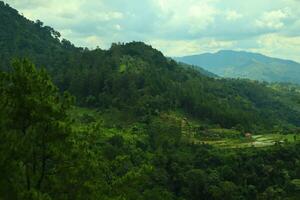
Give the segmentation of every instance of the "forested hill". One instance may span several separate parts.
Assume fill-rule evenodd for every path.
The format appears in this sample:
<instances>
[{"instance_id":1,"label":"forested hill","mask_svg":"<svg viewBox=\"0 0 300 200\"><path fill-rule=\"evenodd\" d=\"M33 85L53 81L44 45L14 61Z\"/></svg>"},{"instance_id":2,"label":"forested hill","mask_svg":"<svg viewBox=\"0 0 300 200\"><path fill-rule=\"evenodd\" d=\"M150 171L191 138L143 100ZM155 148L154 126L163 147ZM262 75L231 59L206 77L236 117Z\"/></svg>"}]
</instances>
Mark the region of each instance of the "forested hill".
<instances>
[{"instance_id":1,"label":"forested hill","mask_svg":"<svg viewBox=\"0 0 300 200\"><path fill-rule=\"evenodd\" d=\"M261 54L239 51L223 50L216 53L208 53L197 55L188 56L175 58L176 60L201 67L223 77L238 78L248 78L254 80L266 81L271 82L281 82L300 83L300 64L296 62L289 60L285 60L276 58L272 58Z\"/></svg>"},{"instance_id":2,"label":"forested hill","mask_svg":"<svg viewBox=\"0 0 300 200\"><path fill-rule=\"evenodd\" d=\"M20 15L18 11L1 1L0 2L0 46L1 50L0 59L1 66L7 66L10 62L12 58L19 57L28 57L35 63L40 66L50 66L54 68L65 64L64 60L67 60L70 55L81 50L80 48L77 48L68 41L64 39L60 40L60 33L48 26L44 26L42 22L38 20L35 22L31 21Z\"/></svg>"},{"instance_id":3,"label":"forested hill","mask_svg":"<svg viewBox=\"0 0 300 200\"><path fill-rule=\"evenodd\" d=\"M113 44L109 50L103 50L99 49L91 50L76 47L66 40L60 40L58 32L49 27L44 25L39 21L34 23L19 15L17 11L0 2L0 10L1 66L5 69L11 59L17 57L27 57L39 66L45 66L51 74L54 81L62 91L68 91L77 97L78 104L103 110L114 108L121 112L125 119L140 120L147 120L151 116L164 111L182 111L189 116L225 127L242 126L247 129L260 128L272 129L275 125L294 126L300 125L300 113L294 108L300 105L295 99L283 101L279 98L280 92L272 89L261 83L242 80L216 79L208 77L200 72L189 67L183 67L172 60L168 59L159 51L141 42L133 42L126 44Z\"/></svg>"},{"instance_id":4,"label":"forested hill","mask_svg":"<svg viewBox=\"0 0 300 200\"><path fill-rule=\"evenodd\" d=\"M39 22L32 22L23 17L15 10L0 1L0 183L0 200L7 200L97 200L202 200L264 200L283 199L292 200L300 198L300 147L299 140L300 128L300 88L296 85L268 84L255 81L214 78L214 75L187 65L180 64L166 57L159 51L141 42L132 42L125 44L113 44L109 50L79 48L60 38L59 33Z\"/></svg>"}]
</instances>

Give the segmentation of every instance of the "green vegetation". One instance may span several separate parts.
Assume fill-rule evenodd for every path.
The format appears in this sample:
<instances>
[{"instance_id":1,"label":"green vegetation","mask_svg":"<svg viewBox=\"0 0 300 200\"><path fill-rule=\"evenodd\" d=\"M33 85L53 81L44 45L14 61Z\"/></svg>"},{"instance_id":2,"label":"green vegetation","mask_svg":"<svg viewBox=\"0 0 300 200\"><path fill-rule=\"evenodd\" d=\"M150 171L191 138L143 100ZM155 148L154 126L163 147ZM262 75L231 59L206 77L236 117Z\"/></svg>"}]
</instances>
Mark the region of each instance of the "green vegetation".
<instances>
[{"instance_id":1,"label":"green vegetation","mask_svg":"<svg viewBox=\"0 0 300 200\"><path fill-rule=\"evenodd\" d=\"M59 39L59 34L50 27L44 27L39 21L34 23L19 15L19 13L0 1L0 35L1 39L0 105L0 199L61 200L75 199L133 200L256 199L299 199L300 159L299 128L300 124L299 95L297 90L287 91L280 86L244 80L216 79L192 67L184 66L164 57L162 53L143 43L113 44L109 50L91 50L75 47L68 41ZM24 56L46 69L37 67L27 59L15 59L10 66L11 58Z\"/></svg>"},{"instance_id":2,"label":"green vegetation","mask_svg":"<svg viewBox=\"0 0 300 200\"><path fill-rule=\"evenodd\" d=\"M297 134L290 134L286 135L280 134L268 134L266 135L256 135L251 137L253 138L249 139L244 137L234 138L230 138L226 137L222 139L216 138L212 138L200 140L196 140L195 142L203 142L203 143L212 145L217 147L228 148L237 148L258 147L265 147L282 144L280 145L297 142L297 139L294 137L298 138L297 137ZM298 141L300 140L299 138Z\"/></svg>"},{"instance_id":3,"label":"green vegetation","mask_svg":"<svg viewBox=\"0 0 300 200\"><path fill-rule=\"evenodd\" d=\"M271 88L262 83L243 80L222 80L211 78L190 67L180 65L171 60L164 57L162 53L140 42L134 42L126 44L113 44L109 50L96 49L91 51L87 49L77 48L64 40L60 41L58 38L59 34L47 26L43 27L40 21L34 23L19 15L16 11L5 5L1 5L0 20L6 22L6 27L1 28L0 38L4 37L13 29L12 40L3 40L3 47L0 52L7 52L1 68L6 68L10 59L25 56L33 60L36 65L46 67L55 83L61 91L68 91L77 98L78 105L102 109L117 115L117 123L123 120L123 124L147 121L150 115L168 111L183 111L186 115L227 128L231 128L235 126L242 126L245 130L253 132L261 132L265 129L272 130L276 126L292 129L300 125L300 111L291 106L298 100L282 94L287 100L283 102L278 98L278 94ZM19 23L11 23L16 20ZM30 48L26 46L35 47L39 48ZM32 33L28 38L28 33Z\"/></svg>"},{"instance_id":4,"label":"green vegetation","mask_svg":"<svg viewBox=\"0 0 300 200\"><path fill-rule=\"evenodd\" d=\"M70 134L66 113L72 99L66 93L61 97L57 89L50 80L48 74L43 70L36 70L35 66L30 63L26 60L14 62L12 69L9 73L5 73L1 74L1 80L2 86L0 91L2 99L1 104L1 136L2 140L1 145L1 171L2 175L1 180L2 185L1 189L1 193L5 198L12 199L20 198L29 199L37 194L47 180L47 174L52 173L55 169L56 163L62 162L61 153L64 143L64 139Z\"/></svg>"},{"instance_id":5,"label":"green vegetation","mask_svg":"<svg viewBox=\"0 0 300 200\"><path fill-rule=\"evenodd\" d=\"M15 62L11 71L1 74L1 108L1 137L6 139L1 142L1 162L0 169L2 173L0 180L1 187L0 196L5 199L149 199L265 199L287 197L296 198L298 194L297 178L299 180L300 147L297 142L272 145L268 149L254 148L241 148L237 151L230 148L215 148L205 143L198 143L194 140L203 137L203 132L213 133L205 136L233 139L240 136L241 132L237 130L222 129L198 120L186 118L182 113L174 112L152 114L146 122L120 123L111 122L112 114L119 119L120 110L114 111L69 107L72 100L68 95L60 96L48 77L43 70L36 70L32 64L26 61Z\"/></svg>"}]
</instances>

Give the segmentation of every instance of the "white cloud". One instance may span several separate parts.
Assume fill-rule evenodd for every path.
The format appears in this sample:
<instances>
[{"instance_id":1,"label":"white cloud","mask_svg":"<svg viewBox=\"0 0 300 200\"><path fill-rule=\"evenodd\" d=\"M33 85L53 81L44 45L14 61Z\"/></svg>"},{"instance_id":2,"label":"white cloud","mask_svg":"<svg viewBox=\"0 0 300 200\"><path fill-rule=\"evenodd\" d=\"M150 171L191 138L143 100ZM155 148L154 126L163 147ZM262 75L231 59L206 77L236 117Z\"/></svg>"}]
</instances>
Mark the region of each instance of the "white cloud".
<instances>
[{"instance_id":1,"label":"white cloud","mask_svg":"<svg viewBox=\"0 0 300 200\"><path fill-rule=\"evenodd\" d=\"M86 41L85 42L91 45L95 45L96 44L100 46L101 44L104 45L102 44L103 38L95 36L88 36L87 38L86 36Z\"/></svg>"},{"instance_id":2,"label":"white cloud","mask_svg":"<svg viewBox=\"0 0 300 200\"><path fill-rule=\"evenodd\" d=\"M258 47L251 50L255 51L268 55L276 57L279 57L300 61L299 53L297 52L300 52L300 36L294 37L288 37L276 34L268 34L266 35L260 36L257 40Z\"/></svg>"},{"instance_id":3,"label":"white cloud","mask_svg":"<svg viewBox=\"0 0 300 200\"><path fill-rule=\"evenodd\" d=\"M106 12L102 13L98 13L93 16L96 17L100 19L101 20L108 21L112 20L121 19L124 17L123 13L119 12Z\"/></svg>"},{"instance_id":4,"label":"white cloud","mask_svg":"<svg viewBox=\"0 0 300 200\"><path fill-rule=\"evenodd\" d=\"M243 17L243 15L234 10L229 10L231 11L227 11L225 14L226 20L231 21L235 21Z\"/></svg>"},{"instance_id":5,"label":"white cloud","mask_svg":"<svg viewBox=\"0 0 300 200\"><path fill-rule=\"evenodd\" d=\"M196 34L200 32L205 30L209 25L213 24L214 20L218 13L218 10L214 7L213 3L217 1L211 0L188 0L184 1L180 0L179 1L169 0L153 0L154 5L158 10L158 15L160 19L163 24L162 28L168 30L176 31L180 27L182 32L184 30L188 34Z\"/></svg>"},{"instance_id":6,"label":"white cloud","mask_svg":"<svg viewBox=\"0 0 300 200\"><path fill-rule=\"evenodd\" d=\"M194 5L190 7L187 11L187 19L186 23L188 23L190 24L190 28L189 32L192 33L197 33L206 29L209 25L213 23L215 19L215 17L218 13L217 9L211 6L206 3L200 3Z\"/></svg>"},{"instance_id":7,"label":"white cloud","mask_svg":"<svg viewBox=\"0 0 300 200\"><path fill-rule=\"evenodd\" d=\"M284 24L283 20L289 17L289 14L287 10L283 10L279 9L281 10L274 10L269 12L265 12L261 18L257 20L256 19L256 24L258 27L265 28L275 29L279 29L283 28L285 24Z\"/></svg>"},{"instance_id":8,"label":"white cloud","mask_svg":"<svg viewBox=\"0 0 300 200\"><path fill-rule=\"evenodd\" d=\"M193 54L202 53L210 51L217 51L223 49L228 49L234 47L235 43L236 42L228 41L221 41L213 39L208 38L204 38L202 39L192 40L186 41L188 40L175 40L177 41L171 40L150 40L146 42L150 44L154 47L163 51L166 55L171 56L191 55Z\"/></svg>"},{"instance_id":9,"label":"white cloud","mask_svg":"<svg viewBox=\"0 0 300 200\"><path fill-rule=\"evenodd\" d=\"M27 17L33 20L39 19L47 25L51 26L60 31L62 35L77 45L93 48L99 45L102 48L108 48L112 42L125 42L135 40L149 42L169 56L191 54L207 51L214 51L224 48L228 49L255 50L282 57L292 57L298 60L295 52L299 52L298 43L298 36L300 36L300 0L263 0L253 0L246 3L242 1L230 0L223 1L218 0L106 0L5 0ZM282 48L282 56L279 55Z\"/></svg>"}]
</instances>

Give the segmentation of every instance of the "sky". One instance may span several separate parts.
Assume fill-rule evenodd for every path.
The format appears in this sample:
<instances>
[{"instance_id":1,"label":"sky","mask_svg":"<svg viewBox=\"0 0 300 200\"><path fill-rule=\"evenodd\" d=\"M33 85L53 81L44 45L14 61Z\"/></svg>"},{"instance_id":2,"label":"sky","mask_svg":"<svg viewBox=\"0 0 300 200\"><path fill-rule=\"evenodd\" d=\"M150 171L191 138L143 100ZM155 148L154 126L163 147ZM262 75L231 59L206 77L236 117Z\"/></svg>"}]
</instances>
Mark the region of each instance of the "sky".
<instances>
[{"instance_id":1,"label":"sky","mask_svg":"<svg viewBox=\"0 0 300 200\"><path fill-rule=\"evenodd\" d=\"M215 52L222 49L241 50L262 53L269 56L296 60L300 63L300 0L253 0L249 1L235 0L3 0L26 17L34 21L38 19L57 30L61 33L63 38L68 39L77 46L87 47L92 49L98 47L106 50L114 42L142 41L160 50L167 56L180 56L198 54L206 52Z\"/></svg>"}]
</instances>

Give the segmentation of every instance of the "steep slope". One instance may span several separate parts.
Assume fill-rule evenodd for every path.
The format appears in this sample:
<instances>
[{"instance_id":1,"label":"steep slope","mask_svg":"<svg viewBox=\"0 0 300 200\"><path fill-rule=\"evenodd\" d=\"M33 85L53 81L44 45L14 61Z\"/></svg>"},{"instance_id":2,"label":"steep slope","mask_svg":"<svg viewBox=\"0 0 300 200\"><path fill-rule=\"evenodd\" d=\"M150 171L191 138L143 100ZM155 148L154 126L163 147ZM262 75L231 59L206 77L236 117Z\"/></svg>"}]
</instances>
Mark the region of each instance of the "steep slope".
<instances>
[{"instance_id":1,"label":"steep slope","mask_svg":"<svg viewBox=\"0 0 300 200\"><path fill-rule=\"evenodd\" d=\"M0 66L7 66L13 57L28 57L38 65L47 67L51 65L51 69L55 69L60 66L65 64L68 61L71 54L73 55L83 49L77 48L68 41L60 38L60 33L48 26L44 26L42 22L38 20L35 22L29 20L19 14L18 11L1 1L0 2L0 47L1 51L0 58Z\"/></svg>"},{"instance_id":2,"label":"steep slope","mask_svg":"<svg viewBox=\"0 0 300 200\"><path fill-rule=\"evenodd\" d=\"M214 78L218 78L218 75L215 74L207 70L206 70L203 68L199 66L190 65L182 62L178 62L179 65L185 68L192 68L198 71L202 74L209 77Z\"/></svg>"},{"instance_id":3,"label":"steep slope","mask_svg":"<svg viewBox=\"0 0 300 200\"><path fill-rule=\"evenodd\" d=\"M265 81L272 82L283 82L300 83L300 64L293 61L274 58L268 57L261 54L254 53L224 50L213 54L209 53L197 55L174 58L178 61L183 62L194 65L200 66L205 69L223 77L238 78L247 78L255 80Z\"/></svg>"},{"instance_id":4,"label":"steep slope","mask_svg":"<svg viewBox=\"0 0 300 200\"><path fill-rule=\"evenodd\" d=\"M39 66L46 66L54 81L62 91L68 91L77 97L77 103L82 106L94 107L104 111L117 110L123 117L118 121L141 121L147 123L151 117L165 111L180 111L188 116L224 127L242 126L246 129L271 129L278 124L300 126L300 113L290 104L297 103L292 100L287 104L279 99L276 91L263 84L249 81L214 79L188 66L183 66L167 58L159 51L141 42L133 42L125 44L113 44L109 50L90 50L76 47L69 42L58 38L59 34L50 27L44 26L39 21L34 23L19 15L17 11L0 2L0 16L4 25L1 31L2 42L0 48L0 55L4 61L0 64L4 69L13 57L27 57L35 62Z\"/></svg>"}]
</instances>

